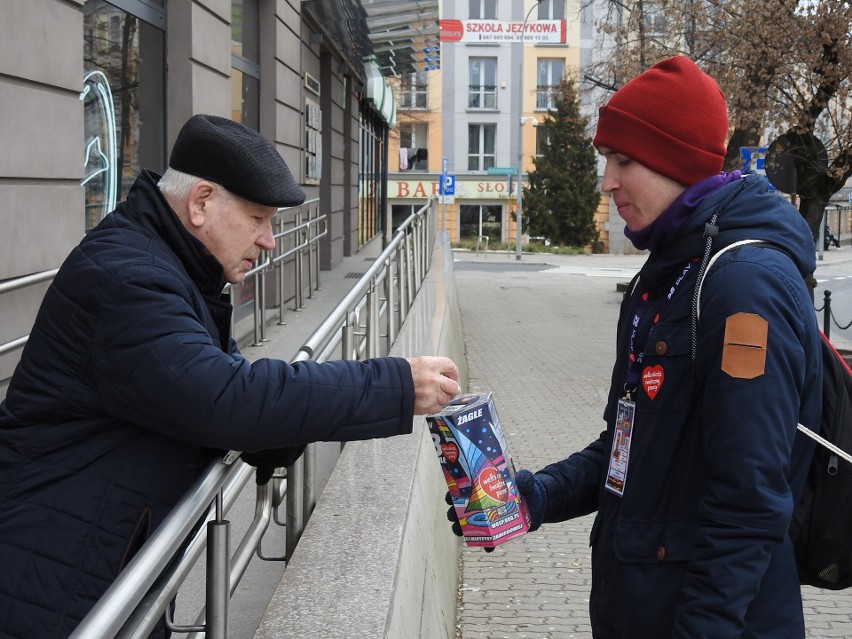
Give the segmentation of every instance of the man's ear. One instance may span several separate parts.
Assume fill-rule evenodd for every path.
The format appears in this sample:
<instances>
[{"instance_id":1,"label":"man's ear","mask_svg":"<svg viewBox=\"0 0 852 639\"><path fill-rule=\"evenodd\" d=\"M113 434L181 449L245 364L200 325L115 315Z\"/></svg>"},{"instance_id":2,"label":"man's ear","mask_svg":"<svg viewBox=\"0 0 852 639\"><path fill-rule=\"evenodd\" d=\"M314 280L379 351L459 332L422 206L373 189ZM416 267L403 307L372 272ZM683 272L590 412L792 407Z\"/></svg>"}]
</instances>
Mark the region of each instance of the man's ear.
<instances>
[{"instance_id":1,"label":"man's ear","mask_svg":"<svg viewBox=\"0 0 852 639\"><path fill-rule=\"evenodd\" d=\"M215 194L215 188L212 183L205 181L200 181L194 185L190 191L187 202L188 214L188 223L194 227L200 228L206 220L209 213L208 205L209 201Z\"/></svg>"}]
</instances>

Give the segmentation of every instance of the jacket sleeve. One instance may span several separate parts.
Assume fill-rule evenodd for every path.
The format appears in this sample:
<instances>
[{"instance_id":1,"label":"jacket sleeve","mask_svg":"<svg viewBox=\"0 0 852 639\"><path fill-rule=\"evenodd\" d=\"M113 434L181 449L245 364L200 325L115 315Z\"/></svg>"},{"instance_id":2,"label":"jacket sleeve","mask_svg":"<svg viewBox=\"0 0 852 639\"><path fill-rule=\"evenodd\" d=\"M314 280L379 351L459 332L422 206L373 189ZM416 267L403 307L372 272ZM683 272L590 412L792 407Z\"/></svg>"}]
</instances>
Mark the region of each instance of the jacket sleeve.
<instances>
[{"instance_id":1,"label":"jacket sleeve","mask_svg":"<svg viewBox=\"0 0 852 639\"><path fill-rule=\"evenodd\" d=\"M414 392L409 364L403 358L383 358L361 361L302 362L291 365L283 360L263 359L250 363L237 353L225 353L218 346L193 303L191 287L164 270L151 265L126 269L103 293L99 311L99 323L94 341L93 368L105 411L112 416L198 445L247 451L305 444L317 441L346 441L404 434L412 431Z\"/></svg>"},{"instance_id":2,"label":"jacket sleeve","mask_svg":"<svg viewBox=\"0 0 852 639\"><path fill-rule=\"evenodd\" d=\"M567 459L549 465L535 474L544 485L547 493L547 508L544 519L545 523L558 522L589 514L597 509L601 481L602 465L605 461L609 448L607 434L604 430L599 438L582 450L571 455Z\"/></svg>"},{"instance_id":3,"label":"jacket sleeve","mask_svg":"<svg viewBox=\"0 0 852 639\"><path fill-rule=\"evenodd\" d=\"M791 457L802 395L807 390L815 365L810 334L816 336L814 311L800 277L780 251L765 249L741 249L741 256L719 263L706 278L702 294L696 363L697 382L703 391L703 402L699 407L707 469L705 494L699 505L699 521L694 551L688 566L680 602L675 614L675 638L739 637L745 627L748 609L761 587L777 589L799 588L787 534L795 500L790 478ZM736 362L736 347L724 343L741 341L741 336L725 335L728 318L740 313L748 314L747 325L757 316L767 324L765 364L760 364L753 351L747 355L749 367ZM744 261L749 250L773 251L775 256L760 263ZM774 583L763 582L775 561ZM759 350L759 344L748 344L749 351Z\"/></svg>"}]
</instances>

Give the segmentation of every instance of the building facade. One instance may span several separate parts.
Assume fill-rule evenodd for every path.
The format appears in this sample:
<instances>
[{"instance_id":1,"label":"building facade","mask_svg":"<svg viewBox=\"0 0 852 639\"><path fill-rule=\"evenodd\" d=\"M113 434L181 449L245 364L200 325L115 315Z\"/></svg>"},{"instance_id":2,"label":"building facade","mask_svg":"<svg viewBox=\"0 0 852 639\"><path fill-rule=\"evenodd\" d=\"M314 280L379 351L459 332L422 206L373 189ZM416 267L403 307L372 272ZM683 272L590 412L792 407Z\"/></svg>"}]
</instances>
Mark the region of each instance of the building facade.
<instances>
[{"instance_id":1,"label":"building facade","mask_svg":"<svg viewBox=\"0 0 852 639\"><path fill-rule=\"evenodd\" d=\"M580 0L510 0L470 0L442 4L439 66L431 62L432 49L426 48L421 72L400 78L397 131L391 133L388 190L394 220L401 220L426 197L435 196L441 199L441 223L453 242L508 244L516 242L517 177L519 166L524 184L544 129L537 126L553 106L559 84L566 71L582 78L581 70L595 41L589 10ZM598 227L605 247L608 243L609 198L602 199ZM440 185L444 173L452 193L442 195ZM587 108L583 111L591 116L595 109Z\"/></svg>"}]
</instances>

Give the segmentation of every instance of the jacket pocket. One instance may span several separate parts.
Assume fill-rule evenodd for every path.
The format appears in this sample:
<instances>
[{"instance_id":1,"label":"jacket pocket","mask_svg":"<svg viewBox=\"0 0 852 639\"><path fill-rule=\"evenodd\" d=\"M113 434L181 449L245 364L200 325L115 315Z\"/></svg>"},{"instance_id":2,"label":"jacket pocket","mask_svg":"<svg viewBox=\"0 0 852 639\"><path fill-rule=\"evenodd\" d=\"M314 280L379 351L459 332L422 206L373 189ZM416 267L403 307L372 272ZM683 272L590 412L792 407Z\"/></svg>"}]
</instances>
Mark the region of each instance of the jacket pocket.
<instances>
[{"instance_id":1,"label":"jacket pocket","mask_svg":"<svg viewBox=\"0 0 852 639\"><path fill-rule=\"evenodd\" d=\"M638 564L656 564L689 561L695 545L695 522L687 520L619 520L614 544L616 557L621 563Z\"/></svg>"}]
</instances>

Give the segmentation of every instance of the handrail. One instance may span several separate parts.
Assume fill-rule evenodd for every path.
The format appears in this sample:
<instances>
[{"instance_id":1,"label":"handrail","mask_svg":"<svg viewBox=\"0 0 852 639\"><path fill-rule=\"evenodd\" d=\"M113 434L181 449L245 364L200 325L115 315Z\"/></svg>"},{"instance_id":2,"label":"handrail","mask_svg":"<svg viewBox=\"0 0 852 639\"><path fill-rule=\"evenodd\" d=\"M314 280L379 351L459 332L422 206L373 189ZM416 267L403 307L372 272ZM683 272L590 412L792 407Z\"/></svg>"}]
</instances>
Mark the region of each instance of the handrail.
<instances>
[{"instance_id":1,"label":"handrail","mask_svg":"<svg viewBox=\"0 0 852 639\"><path fill-rule=\"evenodd\" d=\"M279 477L272 482L273 488L258 489L254 522L227 567L228 522L223 518L232 501L231 496L241 489L252 475L252 469L239 460L229 466L218 460L214 461L181 500L72 634L71 639L119 637L125 639L146 637L169 609L169 604L201 550L207 545L207 603L193 626L172 627L179 632L203 632L207 639L226 639L229 595L233 593L280 500L282 487L286 492L286 538L285 559L289 560L313 508L315 445L310 445L303 456L287 469L286 483ZM431 200L406 220L371 267L300 348L293 362L308 359L322 361L331 355L328 344L344 344L343 358L375 356L390 349L397 326L401 324L414 300L414 289L419 287L428 271L435 234L435 200ZM186 549L180 561L175 557L185 545ZM382 349L378 337L388 340ZM174 561L167 574L160 576Z\"/></svg>"},{"instance_id":2,"label":"handrail","mask_svg":"<svg viewBox=\"0 0 852 639\"><path fill-rule=\"evenodd\" d=\"M264 278L270 275L270 266L274 267L271 272L278 285L278 302L268 307L279 311L279 323L283 323L284 307L289 298L285 294L286 275L284 260L294 256L297 267L293 270L297 273L292 300L304 300L306 287L311 289L308 293L310 298L313 290L319 288L319 242L327 233L327 215L319 215L319 198L306 201L297 207L279 209L276 218L279 229L274 235L276 242L276 250L264 252L256 265L247 273L245 282L238 286L227 285L225 290L239 289L246 286L254 286L257 293L252 315L253 325L253 343L257 346L264 338L266 304L260 303L265 301ZM53 279L58 272L58 268L11 279L0 284L0 295ZM30 336L25 335L0 344L0 356L25 346ZM316 279L312 276L307 283L300 277L302 261L308 260L310 273L317 273ZM284 230L286 211L292 211L297 221L293 227ZM292 240L293 246L285 250L283 245ZM306 210L308 219L302 222L302 216ZM232 325L232 335L236 327ZM301 307L295 306L294 311Z\"/></svg>"}]
</instances>

